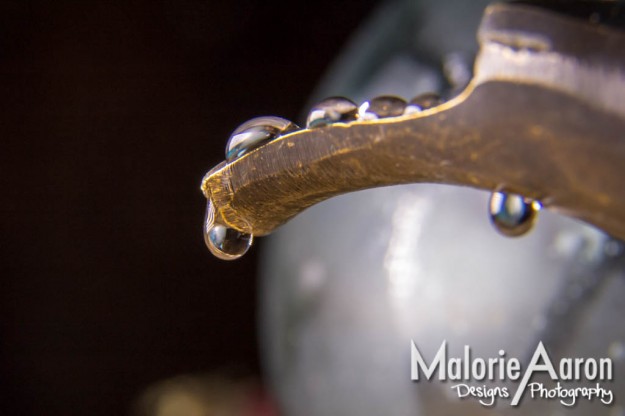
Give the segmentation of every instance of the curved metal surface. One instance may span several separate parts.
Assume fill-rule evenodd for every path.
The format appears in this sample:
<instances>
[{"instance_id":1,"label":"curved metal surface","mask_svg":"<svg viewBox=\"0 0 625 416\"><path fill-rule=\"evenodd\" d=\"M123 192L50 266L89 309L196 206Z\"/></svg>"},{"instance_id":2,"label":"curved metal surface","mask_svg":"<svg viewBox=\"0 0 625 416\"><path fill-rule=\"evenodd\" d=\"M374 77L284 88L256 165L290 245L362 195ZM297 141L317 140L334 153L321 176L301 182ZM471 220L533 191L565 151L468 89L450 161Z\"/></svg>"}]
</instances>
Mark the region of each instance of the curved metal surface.
<instances>
[{"instance_id":1,"label":"curved metal surface","mask_svg":"<svg viewBox=\"0 0 625 416\"><path fill-rule=\"evenodd\" d=\"M361 189L413 182L449 183L490 190L504 189L540 200L544 206L591 223L619 238L625 238L625 172L621 166L625 161L625 100L619 100L625 90L625 55L619 45L625 44L624 33L528 6L507 4L492 6L486 11L479 35L481 47L472 83L460 96L438 107L414 115L374 121L360 121L312 130L304 130L285 135L230 163L217 166L203 179L202 190L213 202L221 221L232 228L257 235L267 234L309 206L336 195Z\"/></svg>"}]
</instances>

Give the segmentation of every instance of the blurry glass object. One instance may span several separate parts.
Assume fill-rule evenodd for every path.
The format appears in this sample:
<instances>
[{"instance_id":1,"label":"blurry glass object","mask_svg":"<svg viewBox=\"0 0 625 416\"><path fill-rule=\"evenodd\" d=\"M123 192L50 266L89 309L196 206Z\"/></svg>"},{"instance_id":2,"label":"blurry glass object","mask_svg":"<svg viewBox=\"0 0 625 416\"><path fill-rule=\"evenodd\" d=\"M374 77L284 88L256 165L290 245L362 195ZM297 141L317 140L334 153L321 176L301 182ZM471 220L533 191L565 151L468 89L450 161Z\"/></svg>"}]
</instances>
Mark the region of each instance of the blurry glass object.
<instances>
[{"instance_id":1,"label":"blurry glass object","mask_svg":"<svg viewBox=\"0 0 625 416\"><path fill-rule=\"evenodd\" d=\"M497 233L488 218L489 194L478 190L447 186L421 184L363 191L335 198L310 208L272 235L265 247L262 281L261 333L263 344L263 358L274 390L285 416L501 414L558 414L565 411L572 414L623 415L625 381L619 376L625 369L625 328L621 317L625 315L625 286L623 245L588 225L548 212L542 212L532 232L512 240ZM469 80L476 47L475 34L486 1L396 1L382 4L376 14L360 30L321 83L311 102L327 96L346 96L360 103L378 95L397 95L408 99L430 91L449 97L460 91ZM449 357L462 357L463 347L468 344L476 357L496 357L500 349L526 363L541 340L556 363L562 357L611 357L616 379L607 386L617 395L611 407L580 399L576 407L564 408L558 400L532 400L526 396L517 410L500 398L495 408L482 407L475 399L459 400L450 383L410 381L410 340L416 341L423 356L430 360L446 339Z\"/></svg>"}]
</instances>

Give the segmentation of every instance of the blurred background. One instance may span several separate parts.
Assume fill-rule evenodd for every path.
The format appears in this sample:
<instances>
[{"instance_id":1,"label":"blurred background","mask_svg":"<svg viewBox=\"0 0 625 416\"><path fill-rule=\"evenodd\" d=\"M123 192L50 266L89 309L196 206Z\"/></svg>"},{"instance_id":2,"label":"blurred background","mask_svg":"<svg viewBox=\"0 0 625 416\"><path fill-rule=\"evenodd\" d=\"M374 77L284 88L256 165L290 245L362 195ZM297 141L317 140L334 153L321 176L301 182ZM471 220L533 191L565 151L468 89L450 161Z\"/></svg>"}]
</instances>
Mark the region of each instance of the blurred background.
<instances>
[{"instance_id":1,"label":"blurred background","mask_svg":"<svg viewBox=\"0 0 625 416\"><path fill-rule=\"evenodd\" d=\"M260 375L256 328L256 246L241 261L225 263L210 256L200 235L205 201L198 188L204 172L223 159L224 146L230 132L241 122L258 115L277 115L296 120L322 73L374 5L375 0L296 2L249 1L227 2L193 0L127 1L57 1L1 0L0 5L0 317L0 413L8 415L107 415L127 413L138 396L153 383L182 374L218 373L245 380L243 390L257 391Z\"/></svg>"},{"instance_id":2,"label":"blurred background","mask_svg":"<svg viewBox=\"0 0 625 416\"><path fill-rule=\"evenodd\" d=\"M275 416L278 408L288 416L369 415L509 415L507 403L493 410L453 396L445 383L412 383L409 378L409 340L415 340L426 356L433 356L443 339L450 343L450 355L458 356L464 344L473 347L477 356L493 356L502 348L512 357L528 357L540 340L555 357L612 357L618 375L625 369L625 303L625 246L596 229L546 211L530 235L517 239L504 238L494 230L486 212L489 193L466 188L422 184L375 189L334 198L310 208L268 238L259 239L247 255L235 262L221 262L210 255L201 237L205 200L198 188L205 172L224 159L225 140L240 123L258 115L277 115L300 123L313 102L325 96L344 95L360 102L384 93L407 98L434 91L449 99L470 81L476 49L475 32L487 0L410 0L292 3L242 1L234 3L193 0L125 1L0 1L0 196L0 415ZM583 403L570 413L623 416L625 405L619 397L612 408ZM558 401L531 401L515 414L561 414ZM624 390L619 377L611 385L616 393Z\"/></svg>"}]
</instances>

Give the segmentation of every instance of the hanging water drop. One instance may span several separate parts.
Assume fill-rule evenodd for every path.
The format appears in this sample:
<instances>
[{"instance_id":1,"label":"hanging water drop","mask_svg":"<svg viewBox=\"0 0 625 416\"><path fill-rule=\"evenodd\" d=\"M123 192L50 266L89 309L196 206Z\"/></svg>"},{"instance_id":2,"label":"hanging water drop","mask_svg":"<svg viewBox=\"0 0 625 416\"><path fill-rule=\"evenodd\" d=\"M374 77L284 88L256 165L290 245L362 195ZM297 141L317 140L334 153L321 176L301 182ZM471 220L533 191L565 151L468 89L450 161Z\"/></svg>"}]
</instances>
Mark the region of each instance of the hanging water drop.
<instances>
[{"instance_id":1,"label":"hanging water drop","mask_svg":"<svg viewBox=\"0 0 625 416\"><path fill-rule=\"evenodd\" d=\"M356 120L358 117L358 106L349 99L341 97L331 97L324 100L312 108L308 116L306 124L307 128L316 128L339 122L347 122Z\"/></svg>"},{"instance_id":2,"label":"hanging water drop","mask_svg":"<svg viewBox=\"0 0 625 416\"><path fill-rule=\"evenodd\" d=\"M231 135L226 146L226 160L230 162L280 135L298 129L297 125L283 118L271 116L259 117L249 120L238 127Z\"/></svg>"},{"instance_id":3,"label":"hanging water drop","mask_svg":"<svg viewBox=\"0 0 625 416\"><path fill-rule=\"evenodd\" d=\"M225 260L234 260L239 258L247 252L253 241L253 237L251 234L243 233L218 223L214 223L211 227L205 228L204 237L206 244L211 253L220 259Z\"/></svg>"},{"instance_id":4,"label":"hanging water drop","mask_svg":"<svg viewBox=\"0 0 625 416\"><path fill-rule=\"evenodd\" d=\"M359 117L365 120L373 120L381 118L394 117L403 115L406 105L406 101L401 98L393 96L381 96L365 102L359 107Z\"/></svg>"},{"instance_id":5,"label":"hanging water drop","mask_svg":"<svg viewBox=\"0 0 625 416\"><path fill-rule=\"evenodd\" d=\"M417 96L412 99L408 104L405 110L404 114L411 114L435 107L443 103L443 101L439 95L435 93L426 93Z\"/></svg>"},{"instance_id":6,"label":"hanging water drop","mask_svg":"<svg viewBox=\"0 0 625 416\"><path fill-rule=\"evenodd\" d=\"M499 232L504 235L512 237L520 236L528 232L533 226L537 217L537 213L541 208L540 202L525 197L521 195L502 192L495 192L491 194L489 205L489 212L491 221Z\"/></svg>"}]
</instances>

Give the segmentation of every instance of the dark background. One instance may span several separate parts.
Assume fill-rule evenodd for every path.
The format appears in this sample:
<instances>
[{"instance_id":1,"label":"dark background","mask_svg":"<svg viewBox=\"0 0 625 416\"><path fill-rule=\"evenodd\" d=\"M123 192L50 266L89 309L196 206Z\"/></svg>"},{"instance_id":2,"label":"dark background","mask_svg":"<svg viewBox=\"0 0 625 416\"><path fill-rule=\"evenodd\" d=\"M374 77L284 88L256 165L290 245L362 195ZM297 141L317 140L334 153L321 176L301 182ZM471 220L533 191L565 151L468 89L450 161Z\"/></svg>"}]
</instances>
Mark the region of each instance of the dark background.
<instances>
[{"instance_id":1,"label":"dark background","mask_svg":"<svg viewBox=\"0 0 625 416\"><path fill-rule=\"evenodd\" d=\"M203 174L222 159L227 136L239 123L258 115L278 115L295 120L319 78L362 19L372 10L374 1L340 2L325 0L284 5L276 2L225 2L192 0L134 1L67 1L0 1L0 396L3 415L110 415L126 413L132 400L151 382L181 373L229 370L258 375L259 370L255 322L257 247L240 261L224 263L212 258L202 243L201 230L205 201L198 189Z\"/></svg>"}]
</instances>

